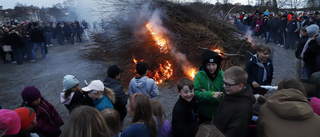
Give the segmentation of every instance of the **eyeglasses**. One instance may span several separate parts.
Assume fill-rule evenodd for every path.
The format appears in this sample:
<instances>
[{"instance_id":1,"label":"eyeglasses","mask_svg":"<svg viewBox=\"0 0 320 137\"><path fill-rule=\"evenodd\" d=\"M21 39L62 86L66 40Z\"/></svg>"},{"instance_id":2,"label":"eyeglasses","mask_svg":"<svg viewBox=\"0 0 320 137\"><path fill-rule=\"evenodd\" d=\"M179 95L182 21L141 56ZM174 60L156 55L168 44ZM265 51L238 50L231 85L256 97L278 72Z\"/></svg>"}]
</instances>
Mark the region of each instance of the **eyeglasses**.
<instances>
[{"instance_id":1,"label":"eyeglasses","mask_svg":"<svg viewBox=\"0 0 320 137\"><path fill-rule=\"evenodd\" d=\"M241 83L232 84L226 83L226 82L222 80L222 81L224 84L226 88L231 88L229 87L234 86L239 84Z\"/></svg>"}]
</instances>

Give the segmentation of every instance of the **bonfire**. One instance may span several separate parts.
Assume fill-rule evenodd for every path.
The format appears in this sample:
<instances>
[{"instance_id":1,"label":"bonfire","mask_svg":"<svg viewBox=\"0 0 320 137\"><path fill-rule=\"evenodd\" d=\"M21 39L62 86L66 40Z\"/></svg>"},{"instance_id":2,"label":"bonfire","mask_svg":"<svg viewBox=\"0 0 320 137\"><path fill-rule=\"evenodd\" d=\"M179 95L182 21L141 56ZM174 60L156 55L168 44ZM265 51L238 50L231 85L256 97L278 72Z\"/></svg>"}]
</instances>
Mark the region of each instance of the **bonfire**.
<instances>
[{"instance_id":1,"label":"bonfire","mask_svg":"<svg viewBox=\"0 0 320 137\"><path fill-rule=\"evenodd\" d=\"M251 49L252 44L247 39L245 35L238 30L234 28L232 24L215 16L215 13L208 13L207 9L211 9L213 5L190 4L184 5L167 2L154 2L149 5L149 14L141 17L141 13L131 13L125 16L123 12L115 16L120 16L131 17L127 23L123 22L116 25L116 32L106 32L102 34L94 34L94 42L100 47L92 51L95 54L90 54L91 59L102 59L106 61L110 64L117 64L125 70L122 76L122 84L127 85L132 77L136 76L135 65L138 61L144 61L149 63L149 72L148 77L153 78L157 84L168 82L173 83L183 77L187 77L193 79L201 63L201 54L204 49L210 49L219 53L223 58L222 69L226 69L234 65L243 66L250 56L246 56ZM120 22L120 18L114 18ZM115 26L114 24L109 26ZM207 8L202 8L207 6Z\"/></svg>"}]
</instances>

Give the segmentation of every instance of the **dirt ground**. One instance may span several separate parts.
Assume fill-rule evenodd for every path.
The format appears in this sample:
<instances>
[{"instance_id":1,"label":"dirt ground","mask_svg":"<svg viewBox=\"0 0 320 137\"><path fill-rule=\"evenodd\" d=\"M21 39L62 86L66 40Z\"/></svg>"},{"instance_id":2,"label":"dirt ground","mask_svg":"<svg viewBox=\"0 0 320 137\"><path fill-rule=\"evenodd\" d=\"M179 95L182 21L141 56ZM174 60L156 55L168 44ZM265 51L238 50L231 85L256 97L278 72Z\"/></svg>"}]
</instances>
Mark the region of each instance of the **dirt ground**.
<instances>
[{"instance_id":1,"label":"dirt ground","mask_svg":"<svg viewBox=\"0 0 320 137\"><path fill-rule=\"evenodd\" d=\"M66 124L69 115L67 109L61 104L59 95L62 88L62 82L64 75L69 74L74 75L80 80L80 87L84 86L84 80L90 81L96 79L103 80L107 71L107 67L113 64L108 64L107 62L95 61L89 61L82 56L83 54L88 52L90 48L84 44L76 45L64 44L66 45L59 45L54 42L55 46L48 48L47 60L41 60L40 57L41 57L39 52L35 63L24 63L23 65L9 64L0 64L0 104L3 108L10 109L14 109L20 106L22 102L22 99L20 94L24 87L29 86L36 86L41 92L42 96L46 99L55 107ZM276 85L284 78L295 77L294 50L281 48L272 43L268 43L274 52L273 56L274 66L274 76L272 85ZM179 96L176 91L176 87L170 84L163 86L159 86L160 90L160 95L154 99L159 99L165 109L167 115L167 119L171 120L172 109ZM130 119L126 117L125 126L129 124ZM262 43L266 42L258 38L255 40ZM122 85L127 89L128 85Z\"/></svg>"}]
</instances>

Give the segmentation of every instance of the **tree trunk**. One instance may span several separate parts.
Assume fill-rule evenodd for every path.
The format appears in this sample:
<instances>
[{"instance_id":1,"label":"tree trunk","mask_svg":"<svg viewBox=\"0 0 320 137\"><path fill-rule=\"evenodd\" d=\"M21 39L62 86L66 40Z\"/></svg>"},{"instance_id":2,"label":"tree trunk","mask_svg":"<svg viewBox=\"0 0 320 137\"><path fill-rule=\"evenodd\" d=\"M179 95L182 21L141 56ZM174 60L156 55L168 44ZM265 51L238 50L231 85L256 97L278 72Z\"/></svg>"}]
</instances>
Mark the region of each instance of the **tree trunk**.
<instances>
[{"instance_id":1,"label":"tree trunk","mask_svg":"<svg viewBox=\"0 0 320 137\"><path fill-rule=\"evenodd\" d=\"M273 0L273 8L275 12L276 15L278 13L278 9L277 0Z\"/></svg>"}]
</instances>

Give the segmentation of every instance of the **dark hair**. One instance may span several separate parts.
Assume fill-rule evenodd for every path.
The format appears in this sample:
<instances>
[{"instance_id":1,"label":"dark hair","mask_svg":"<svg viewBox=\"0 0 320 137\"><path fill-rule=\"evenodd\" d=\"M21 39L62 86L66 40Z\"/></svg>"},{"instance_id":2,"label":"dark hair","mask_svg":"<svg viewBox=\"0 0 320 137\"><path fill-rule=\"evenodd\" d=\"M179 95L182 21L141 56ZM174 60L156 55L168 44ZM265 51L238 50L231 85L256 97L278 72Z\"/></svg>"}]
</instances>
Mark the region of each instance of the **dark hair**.
<instances>
[{"instance_id":1,"label":"dark hair","mask_svg":"<svg viewBox=\"0 0 320 137\"><path fill-rule=\"evenodd\" d=\"M133 111L133 115L131 123L135 123L141 120L142 121L143 121L150 133L151 137L157 137L157 134L159 130L157 126L157 124L156 120L153 115L151 104L149 98L144 94L140 93L136 93L128 98L130 104L129 105Z\"/></svg>"},{"instance_id":2,"label":"dark hair","mask_svg":"<svg viewBox=\"0 0 320 137\"><path fill-rule=\"evenodd\" d=\"M307 32L306 27L302 27L300 30L305 33Z\"/></svg>"},{"instance_id":3,"label":"dark hair","mask_svg":"<svg viewBox=\"0 0 320 137\"><path fill-rule=\"evenodd\" d=\"M65 91L64 99L65 98L66 99L71 95L72 91L72 89L78 86L80 84L77 84L71 88L70 89Z\"/></svg>"},{"instance_id":4,"label":"dark hair","mask_svg":"<svg viewBox=\"0 0 320 137\"><path fill-rule=\"evenodd\" d=\"M193 80L191 80L187 78L182 78L182 79L178 81L177 85L179 93L181 90L182 90L184 86L188 86L190 88L188 89L192 89L190 90L194 89L194 85L192 81Z\"/></svg>"},{"instance_id":5,"label":"dark hair","mask_svg":"<svg viewBox=\"0 0 320 137\"><path fill-rule=\"evenodd\" d=\"M299 83L301 82L293 78L285 78L287 79L283 79L278 85L278 90L285 89L286 89L292 88L300 91L304 94L303 95L307 96L305 89L301 83Z\"/></svg>"},{"instance_id":6,"label":"dark hair","mask_svg":"<svg viewBox=\"0 0 320 137\"><path fill-rule=\"evenodd\" d=\"M257 45L257 50L258 52L262 52L266 51L271 54L271 50L269 46L264 44L259 44L261 45Z\"/></svg>"},{"instance_id":7,"label":"dark hair","mask_svg":"<svg viewBox=\"0 0 320 137\"><path fill-rule=\"evenodd\" d=\"M143 62L138 62L136 66L136 71L140 76L145 74L148 69L148 64L149 63L145 62L141 61Z\"/></svg>"}]
</instances>

